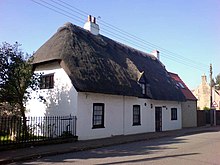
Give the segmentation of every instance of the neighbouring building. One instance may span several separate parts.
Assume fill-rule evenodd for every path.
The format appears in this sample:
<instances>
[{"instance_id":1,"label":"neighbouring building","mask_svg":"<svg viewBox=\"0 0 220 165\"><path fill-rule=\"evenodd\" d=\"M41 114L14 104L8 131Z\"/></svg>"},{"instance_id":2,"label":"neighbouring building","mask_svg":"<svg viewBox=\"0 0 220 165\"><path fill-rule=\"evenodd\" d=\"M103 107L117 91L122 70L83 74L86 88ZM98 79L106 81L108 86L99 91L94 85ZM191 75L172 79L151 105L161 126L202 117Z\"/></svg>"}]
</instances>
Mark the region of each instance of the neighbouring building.
<instances>
[{"instance_id":1,"label":"neighbouring building","mask_svg":"<svg viewBox=\"0 0 220 165\"><path fill-rule=\"evenodd\" d=\"M79 27L68 22L58 29L56 33L37 50L33 57L34 73L41 73L41 89L37 91L32 92L32 98L27 104L27 116L43 116L70 115L77 116L76 131L79 140L102 138L111 136L160 131L173 130L182 128L182 104L186 99L180 88L178 88L169 73L158 59L159 55L159 51L155 51L152 55L135 49L115 41L109 38L99 34L99 28L94 17L89 16L84 28ZM38 100L37 95L42 96L43 100ZM156 58L153 54L156 54Z\"/></svg>"},{"instance_id":2,"label":"neighbouring building","mask_svg":"<svg viewBox=\"0 0 220 165\"><path fill-rule=\"evenodd\" d=\"M210 108L210 85L208 84L206 75L203 75L202 77L202 81L200 85L194 90L192 91L194 95L195 95L198 100L197 103L198 109ZM220 109L220 91L215 89L213 86L212 93L212 107L218 110Z\"/></svg>"},{"instance_id":3,"label":"neighbouring building","mask_svg":"<svg viewBox=\"0 0 220 165\"><path fill-rule=\"evenodd\" d=\"M181 89L181 90L184 95L186 100L185 102L181 102L182 116L182 127L196 127L197 125L197 99L189 89L185 83L182 80L179 76L178 74L173 73L169 72L170 75L176 83L176 87Z\"/></svg>"}]
</instances>

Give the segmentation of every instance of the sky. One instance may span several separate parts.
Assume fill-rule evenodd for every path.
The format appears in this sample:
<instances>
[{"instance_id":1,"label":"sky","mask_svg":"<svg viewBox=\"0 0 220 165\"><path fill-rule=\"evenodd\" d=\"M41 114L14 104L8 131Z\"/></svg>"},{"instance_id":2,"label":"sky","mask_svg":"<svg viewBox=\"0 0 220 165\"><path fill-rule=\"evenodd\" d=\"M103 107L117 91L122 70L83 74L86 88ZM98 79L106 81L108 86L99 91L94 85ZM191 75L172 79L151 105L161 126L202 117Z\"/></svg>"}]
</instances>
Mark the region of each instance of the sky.
<instances>
[{"instance_id":1,"label":"sky","mask_svg":"<svg viewBox=\"0 0 220 165\"><path fill-rule=\"evenodd\" d=\"M100 34L104 35L115 40L139 50L149 53L156 49L160 51L160 60L165 65L167 70L171 72L177 73L190 89L196 88L201 82L201 76L205 74L209 82L209 67L211 63L213 67L213 79L220 73L220 0L113 0L109 1L99 0L0 0L0 43L7 42L11 44L19 42L23 51L32 54L49 39L52 35L56 33L57 29L67 22L70 22L82 28L87 19L88 13L96 17L100 28Z\"/></svg>"}]
</instances>

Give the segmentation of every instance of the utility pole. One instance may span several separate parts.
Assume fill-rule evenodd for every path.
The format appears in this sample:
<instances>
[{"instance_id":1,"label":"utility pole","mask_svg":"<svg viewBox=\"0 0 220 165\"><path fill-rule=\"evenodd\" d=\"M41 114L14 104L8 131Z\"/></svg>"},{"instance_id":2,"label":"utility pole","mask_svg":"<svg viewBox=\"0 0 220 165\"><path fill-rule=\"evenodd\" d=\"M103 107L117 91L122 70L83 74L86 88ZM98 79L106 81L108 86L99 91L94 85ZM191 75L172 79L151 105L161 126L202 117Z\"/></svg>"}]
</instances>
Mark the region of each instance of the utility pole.
<instances>
[{"instance_id":1,"label":"utility pole","mask_svg":"<svg viewBox=\"0 0 220 165\"><path fill-rule=\"evenodd\" d=\"M212 64L210 64L210 111L212 108Z\"/></svg>"},{"instance_id":2,"label":"utility pole","mask_svg":"<svg viewBox=\"0 0 220 165\"><path fill-rule=\"evenodd\" d=\"M214 125L215 127L216 123L216 116L215 111L212 106L213 99L212 94L212 72L213 74L212 69L212 64L210 64L210 111L211 125Z\"/></svg>"}]
</instances>

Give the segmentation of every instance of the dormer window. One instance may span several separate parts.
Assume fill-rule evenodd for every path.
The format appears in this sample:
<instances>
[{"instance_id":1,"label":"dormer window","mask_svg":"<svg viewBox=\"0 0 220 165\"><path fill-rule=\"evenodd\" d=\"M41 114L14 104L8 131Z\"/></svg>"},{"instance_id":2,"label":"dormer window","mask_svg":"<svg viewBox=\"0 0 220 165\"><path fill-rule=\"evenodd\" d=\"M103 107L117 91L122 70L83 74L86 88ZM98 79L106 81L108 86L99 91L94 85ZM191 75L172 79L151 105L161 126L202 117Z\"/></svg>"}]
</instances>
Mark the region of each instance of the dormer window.
<instances>
[{"instance_id":1,"label":"dormer window","mask_svg":"<svg viewBox=\"0 0 220 165\"><path fill-rule=\"evenodd\" d=\"M150 86L150 84L146 84L146 93L149 97L151 95Z\"/></svg>"},{"instance_id":2,"label":"dormer window","mask_svg":"<svg viewBox=\"0 0 220 165\"><path fill-rule=\"evenodd\" d=\"M150 84L148 83L144 74L144 70L143 73L142 71L138 80L138 84L139 84L142 90L142 94L144 95L151 96L150 88Z\"/></svg>"},{"instance_id":3,"label":"dormer window","mask_svg":"<svg viewBox=\"0 0 220 165\"><path fill-rule=\"evenodd\" d=\"M146 84L144 83L139 83L139 84L142 89L142 94L144 94L145 96L146 92Z\"/></svg>"}]
</instances>

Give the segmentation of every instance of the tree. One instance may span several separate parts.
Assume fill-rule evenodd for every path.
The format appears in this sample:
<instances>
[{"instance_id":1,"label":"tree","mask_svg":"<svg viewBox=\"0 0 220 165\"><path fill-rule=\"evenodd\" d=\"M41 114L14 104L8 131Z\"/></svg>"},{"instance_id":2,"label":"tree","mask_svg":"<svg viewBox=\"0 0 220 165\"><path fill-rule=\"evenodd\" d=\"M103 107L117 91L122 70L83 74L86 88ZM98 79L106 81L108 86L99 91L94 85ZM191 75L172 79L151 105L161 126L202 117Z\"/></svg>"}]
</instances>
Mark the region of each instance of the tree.
<instances>
[{"instance_id":1,"label":"tree","mask_svg":"<svg viewBox=\"0 0 220 165\"><path fill-rule=\"evenodd\" d=\"M220 73L216 76L215 80L216 78L215 85L216 89L220 90Z\"/></svg>"},{"instance_id":2,"label":"tree","mask_svg":"<svg viewBox=\"0 0 220 165\"><path fill-rule=\"evenodd\" d=\"M25 105L28 100L30 97L30 90L27 90L27 88L34 90L38 89L39 80L39 76L33 73L33 69L31 64L28 60L30 56L28 54L24 54L21 49L19 49L20 44L16 43L12 45L8 43L4 42L0 47L0 103L6 103L11 105L17 109L18 109L19 114L16 114L23 118L23 130L26 135L27 135L27 129L25 111Z\"/></svg>"}]
</instances>

